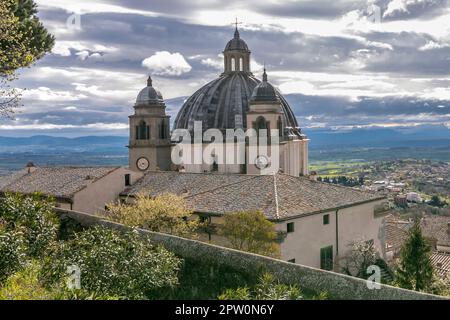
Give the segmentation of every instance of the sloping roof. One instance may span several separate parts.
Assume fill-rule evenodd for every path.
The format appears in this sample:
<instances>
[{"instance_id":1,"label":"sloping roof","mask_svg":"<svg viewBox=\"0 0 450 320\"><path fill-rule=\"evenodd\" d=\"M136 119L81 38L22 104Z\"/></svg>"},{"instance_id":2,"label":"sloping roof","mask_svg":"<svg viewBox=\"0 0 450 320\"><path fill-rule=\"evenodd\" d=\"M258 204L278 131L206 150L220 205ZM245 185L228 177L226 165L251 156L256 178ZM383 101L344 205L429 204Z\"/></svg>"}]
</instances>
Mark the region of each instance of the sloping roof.
<instances>
[{"instance_id":1,"label":"sloping roof","mask_svg":"<svg viewBox=\"0 0 450 320\"><path fill-rule=\"evenodd\" d=\"M431 257L431 261L435 269L435 270L441 278L445 278L450 277L450 254L443 253L437 252L433 252Z\"/></svg>"},{"instance_id":2,"label":"sloping roof","mask_svg":"<svg viewBox=\"0 0 450 320\"><path fill-rule=\"evenodd\" d=\"M121 195L126 196L134 196L141 192L147 192L153 196L163 193L171 193L186 196L193 195L218 188L218 187L237 183L251 178L253 176L228 174L186 173L181 173L173 171L160 171L156 172L150 172L146 174L133 185L124 190Z\"/></svg>"},{"instance_id":3,"label":"sloping roof","mask_svg":"<svg viewBox=\"0 0 450 320\"><path fill-rule=\"evenodd\" d=\"M246 175L207 173L149 172L142 179L133 186L125 190L122 195L135 195L140 192L147 191L152 195L168 192L183 196L194 211L216 214L224 214L238 211L257 210L264 212L267 218L277 220L336 209L362 203L383 199L379 194L364 192L345 187L314 181L304 177L295 177L283 174L271 175Z\"/></svg>"},{"instance_id":4,"label":"sloping roof","mask_svg":"<svg viewBox=\"0 0 450 320\"><path fill-rule=\"evenodd\" d=\"M120 167L37 167L29 174L26 169L21 170L10 175L0 178L0 192L4 193L9 192L15 192L27 194L39 192L45 195L52 196L61 199L71 199L79 191L83 189L91 183L105 176Z\"/></svg>"},{"instance_id":5,"label":"sloping roof","mask_svg":"<svg viewBox=\"0 0 450 320\"><path fill-rule=\"evenodd\" d=\"M393 252L400 250L404 243L408 237L408 232L394 222L386 222L385 229L385 239L387 248L387 251L395 251Z\"/></svg>"},{"instance_id":6,"label":"sloping roof","mask_svg":"<svg viewBox=\"0 0 450 320\"><path fill-rule=\"evenodd\" d=\"M433 216L429 215L421 220L421 228L425 236L436 239L438 245L446 246L450 246L450 217L442 216Z\"/></svg>"}]
</instances>

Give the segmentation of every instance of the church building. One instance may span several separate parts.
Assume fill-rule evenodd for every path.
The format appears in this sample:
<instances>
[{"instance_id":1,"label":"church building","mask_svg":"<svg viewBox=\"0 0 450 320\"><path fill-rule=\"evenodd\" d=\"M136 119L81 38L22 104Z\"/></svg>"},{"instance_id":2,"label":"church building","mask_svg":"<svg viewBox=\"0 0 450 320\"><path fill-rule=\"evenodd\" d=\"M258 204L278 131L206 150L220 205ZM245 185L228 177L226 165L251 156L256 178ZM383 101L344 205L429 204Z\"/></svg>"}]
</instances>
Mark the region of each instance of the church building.
<instances>
[{"instance_id":1,"label":"church building","mask_svg":"<svg viewBox=\"0 0 450 320\"><path fill-rule=\"evenodd\" d=\"M0 195L9 192L33 193L38 192L55 197L60 208L96 214L105 213L107 203L119 200L132 203L135 196L144 192L153 197L164 192L182 196L198 218L219 227L225 215L236 212L259 210L274 224L278 235L279 259L328 270L339 270L339 260L348 253L353 242L361 240L371 241L384 257L384 232L385 196L316 181L308 172L308 138L302 131L288 102L270 82L265 69L261 81L253 75L250 68L250 50L236 28L234 36L227 44L224 51L224 69L221 75L198 90L185 101L172 125L162 95L155 87L150 76L146 87L139 92L134 107L134 114L129 117L129 168L110 168L38 167L31 164L26 168L0 180ZM179 150L174 135L179 131L190 134L187 145L209 155L212 161L174 163L174 154L184 153L185 149ZM211 130L226 137L229 130L256 133L256 153L252 151L251 134L243 144L236 140L226 140L216 148L210 149L210 141L204 137ZM203 234L201 240L226 246L226 241L216 233ZM221 162L220 154L229 154L231 149L242 162ZM262 154L261 131L271 152ZM202 136L195 140L196 129L200 123Z\"/></svg>"},{"instance_id":2,"label":"church building","mask_svg":"<svg viewBox=\"0 0 450 320\"><path fill-rule=\"evenodd\" d=\"M174 122L173 130L185 130L193 136L196 122L201 124L202 134L209 129L219 130L225 138L227 130L235 130L243 132L251 128L258 132L262 129L266 130L269 146L275 139L277 144L276 154L250 156L249 145L239 147L238 143L225 141L222 145L223 150L214 150L213 161L197 163L182 163L177 166L170 161L173 147L169 133L169 118L166 114L164 101L160 92L154 88L150 76L145 88L139 93L134 107L135 113L130 118L129 167L133 170L145 171L160 170L181 170L193 173L215 172L239 174L259 174L263 168L271 166L270 157L278 157L272 160L273 164L265 173L272 174L280 171L293 176L308 175L308 139L303 133L289 104L279 91L270 83L265 68L262 82L252 74L250 67L251 52L236 27L233 39L228 42L223 52L224 58L224 71L218 78L206 84L189 97L181 108ZM237 152L233 162L214 159L218 154L226 155L230 149ZM200 148L203 155L209 143L203 141L191 141L193 150ZM238 159L246 159L240 163ZM276 129L276 139L273 138Z\"/></svg>"}]
</instances>

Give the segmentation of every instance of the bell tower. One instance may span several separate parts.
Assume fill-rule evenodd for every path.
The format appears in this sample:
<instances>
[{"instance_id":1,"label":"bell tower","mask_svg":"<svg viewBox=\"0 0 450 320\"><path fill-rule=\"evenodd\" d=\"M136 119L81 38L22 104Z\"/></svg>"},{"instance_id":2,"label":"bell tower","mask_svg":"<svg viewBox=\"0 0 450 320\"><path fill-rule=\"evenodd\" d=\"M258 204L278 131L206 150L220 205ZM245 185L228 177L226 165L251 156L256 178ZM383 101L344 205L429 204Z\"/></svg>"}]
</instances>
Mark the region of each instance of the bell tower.
<instances>
[{"instance_id":1,"label":"bell tower","mask_svg":"<svg viewBox=\"0 0 450 320\"><path fill-rule=\"evenodd\" d=\"M130 128L129 143L129 168L134 171L163 170L163 171L170 170L171 164L170 120L170 116L167 116L165 111L166 107L161 93L153 88L152 79L149 75L146 87L141 90L138 96L134 107L135 113L129 117Z\"/></svg>"}]
</instances>

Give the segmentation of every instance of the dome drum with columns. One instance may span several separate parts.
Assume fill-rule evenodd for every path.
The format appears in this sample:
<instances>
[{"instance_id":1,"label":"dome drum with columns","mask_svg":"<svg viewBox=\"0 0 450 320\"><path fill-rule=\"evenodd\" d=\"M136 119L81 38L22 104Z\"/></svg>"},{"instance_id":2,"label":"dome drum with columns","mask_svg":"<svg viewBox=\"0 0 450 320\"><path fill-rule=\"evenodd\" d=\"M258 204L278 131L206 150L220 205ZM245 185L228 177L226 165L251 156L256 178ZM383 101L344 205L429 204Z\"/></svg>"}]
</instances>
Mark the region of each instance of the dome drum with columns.
<instances>
[{"instance_id":1,"label":"dome drum with columns","mask_svg":"<svg viewBox=\"0 0 450 320\"><path fill-rule=\"evenodd\" d=\"M295 176L307 174L308 160L308 139L301 131L295 116L288 103L279 91L269 82L265 67L262 82L251 73L250 64L250 57L251 53L245 41L241 38L237 26L233 37L227 44L223 52L224 58L224 72L216 79L206 84L185 101L174 122L173 129L188 129L192 134L196 120L201 122L203 131L210 129L218 129L225 133L226 129L243 129L263 127L269 129L278 129L280 140L280 168L274 168ZM169 130L168 121L169 117L165 115L165 106L161 93L154 88L150 77L146 86L138 95L135 106L135 114L130 117L130 167L142 171L156 169L167 170L174 167L170 160L170 139L160 130ZM193 165L185 164L182 168L188 172L204 172L217 171L229 173L259 173L254 164L248 162L244 165ZM147 129L138 125L143 123L152 123Z\"/></svg>"}]
</instances>

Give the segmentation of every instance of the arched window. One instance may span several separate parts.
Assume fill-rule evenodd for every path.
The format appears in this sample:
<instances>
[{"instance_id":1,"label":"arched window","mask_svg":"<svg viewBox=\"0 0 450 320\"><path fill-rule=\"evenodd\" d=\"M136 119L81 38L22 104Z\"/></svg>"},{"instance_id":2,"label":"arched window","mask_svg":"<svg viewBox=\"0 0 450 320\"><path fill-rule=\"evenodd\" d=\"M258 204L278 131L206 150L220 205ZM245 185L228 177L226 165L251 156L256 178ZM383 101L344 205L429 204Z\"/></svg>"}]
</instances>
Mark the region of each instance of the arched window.
<instances>
[{"instance_id":1,"label":"arched window","mask_svg":"<svg viewBox=\"0 0 450 320\"><path fill-rule=\"evenodd\" d=\"M147 125L145 121L141 121L137 127L136 125L136 140L149 140L150 136L150 129L148 125Z\"/></svg>"},{"instance_id":2,"label":"arched window","mask_svg":"<svg viewBox=\"0 0 450 320\"><path fill-rule=\"evenodd\" d=\"M243 67L244 63L243 64L243 60L242 56L239 60L239 71L244 71Z\"/></svg>"},{"instance_id":3,"label":"arched window","mask_svg":"<svg viewBox=\"0 0 450 320\"><path fill-rule=\"evenodd\" d=\"M269 136L269 125L265 118L261 116L260 116L256 119L254 127L257 132L259 138L260 134L260 130L266 130L266 135Z\"/></svg>"},{"instance_id":4,"label":"arched window","mask_svg":"<svg viewBox=\"0 0 450 320\"><path fill-rule=\"evenodd\" d=\"M278 119L277 127L279 131L279 137L282 137L283 135L283 129L282 120L280 116Z\"/></svg>"},{"instance_id":5,"label":"arched window","mask_svg":"<svg viewBox=\"0 0 450 320\"><path fill-rule=\"evenodd\" d=\"M165 121L163 120L160 125L159 127L160 135L160 139L166 139L167 137L167 126Z\"/></svg>"},{"instance_id":6,"label":"arched window","mask_svg":"<svg viewBox=\"0 0 450 320\"><path fill-rule=\"evenodd\" d=\"M232 57L231 60L231 71L236 71L236 61L234 57Z\"/></svg>"},{"instance_id":7,"label":"arched window","mask_svg":"<svg viewBox=\"0 0 450 320\"><path fill-rule=\"evenodd\" d=\"M267 129L267 122L264 117L260 116L256 119L255 125L255 129L258 130L263 129Z\"/></svg>"}]
</instances>

